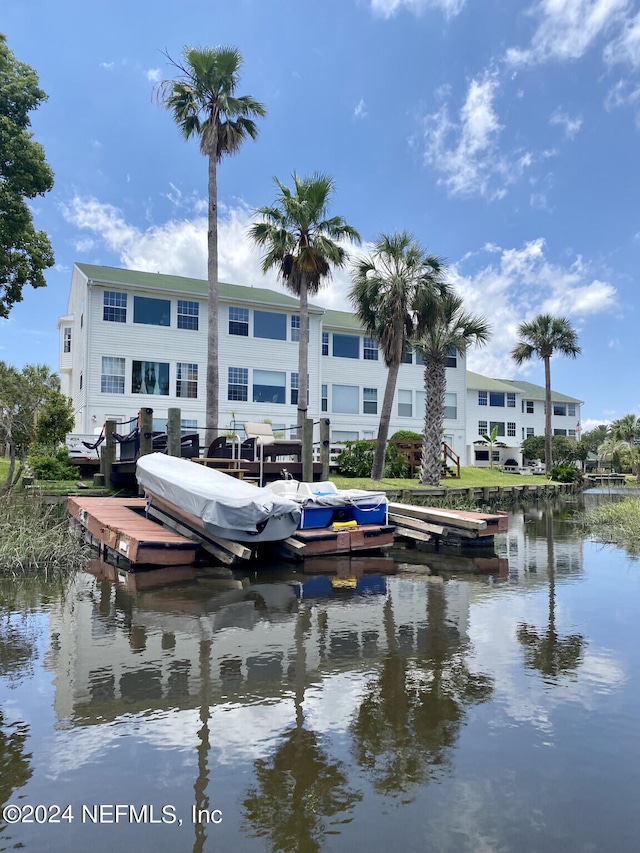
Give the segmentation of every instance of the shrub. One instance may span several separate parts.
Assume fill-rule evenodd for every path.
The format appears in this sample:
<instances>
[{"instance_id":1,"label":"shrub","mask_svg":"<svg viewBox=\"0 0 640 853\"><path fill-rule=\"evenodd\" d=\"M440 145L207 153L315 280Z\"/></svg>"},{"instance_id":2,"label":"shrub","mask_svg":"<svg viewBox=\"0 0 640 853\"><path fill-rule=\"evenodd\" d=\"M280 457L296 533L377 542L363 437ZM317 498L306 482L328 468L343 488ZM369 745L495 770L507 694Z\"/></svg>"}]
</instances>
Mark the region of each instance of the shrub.
<instances>
[{"instance_id":1,"label":"shrub","mask_svg":"<svg viewBox=\"0 0 640 853\"><path fill-rule=\"evenodd\" d=\"M562 464L553 467L550 472L551 478L556 481L566 483L580 481L583 477L582 472L574 466L570 464Z\"/></svg>"},{"instance_id":2,"label":"shrub","mask_svg":"<svg viewBox=\"0 0 640 853\"><path fill-rule=\"evenodd\" d=\"M69 480L76 479L78 475L78 468L71 463L67 447L63 447L52 453L41 447L34 447L28 457L28 463L32 470L36 479L49 481L60 480Z\"/></svg>"},{"instance_id":3,"label":"shrub","mask_svg":"<svg viewBox=\"0 0 640 853\"><path fill-rule=\"evenodd\" d=\"M423 441L423 435L414 431L410 430L398 430L391 436L390 441Z\"/></svg>"},{"instance_id":4,"label":"shrub","mask_svg":"<svg viewBox=\"0 0 640 853\"><path fill-rule=\"evenodd\" d=\"M364 440L358 440L353 442L347 442L346 446L336 458L340 473L348 477L370 477L371 475L375 445L372 441ZM408 463L401 451L393 445L388 445L385 455L385 463L384 476L390 478L406 478L408 471Z\"/></svg>"}]
</instances>

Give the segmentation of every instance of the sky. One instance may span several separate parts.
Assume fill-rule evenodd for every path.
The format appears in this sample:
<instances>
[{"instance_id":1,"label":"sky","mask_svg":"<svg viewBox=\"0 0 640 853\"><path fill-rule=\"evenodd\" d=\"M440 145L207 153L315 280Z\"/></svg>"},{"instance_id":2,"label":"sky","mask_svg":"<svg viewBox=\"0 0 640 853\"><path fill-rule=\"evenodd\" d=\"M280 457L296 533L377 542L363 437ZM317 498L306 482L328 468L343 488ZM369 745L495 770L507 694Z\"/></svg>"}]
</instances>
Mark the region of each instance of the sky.
<instances>
[{"instance_id":1,"label":"sky","mask_svg":"<svg viewBox=\"0 0 640 853\"><path fill-rule=\"evenodd\" d=\"M552 386L584 401L582 429L640 410L636 355L640 236L640 0L327 0L311 4L282 0L186 0L179 6L166 0L89 4L75 0L3 0L0 27L16 57L35 68L49 100L32 113L32 129L56 175L54 190L32 202L35 225L49 234L57 260L43 289L25 288L24 298L0 324L0 358L19 367L37 361L58 368L57 318L65 312L74 261L206 278L206 218L207 164L194 140L186 142L156 96L158 83L176 76L168 57L179 60L184 46L234 45L244 57L238 94L249 94L264 104L268 115L259 121L259 135L219 165L219 279L232 283L281 289L274 275L262 275L259 254L245 236L255 209L275 201L274 176L289 185L293 174L327 173L336 181L331 213L343 216L363 236L359 253L368 254L380 234L408 229L426 250L447 260L450 280L464 297L467 310L487 316L494 330L489 346L469 353L468 368L487 376L545 382L539 361L518 369L510 357L520 323L543 311L568 318L578 332L582 352L578 359L552 359ZM349 268L337 272L315 303L348 311Z\"/></svg>"}]
</instances>

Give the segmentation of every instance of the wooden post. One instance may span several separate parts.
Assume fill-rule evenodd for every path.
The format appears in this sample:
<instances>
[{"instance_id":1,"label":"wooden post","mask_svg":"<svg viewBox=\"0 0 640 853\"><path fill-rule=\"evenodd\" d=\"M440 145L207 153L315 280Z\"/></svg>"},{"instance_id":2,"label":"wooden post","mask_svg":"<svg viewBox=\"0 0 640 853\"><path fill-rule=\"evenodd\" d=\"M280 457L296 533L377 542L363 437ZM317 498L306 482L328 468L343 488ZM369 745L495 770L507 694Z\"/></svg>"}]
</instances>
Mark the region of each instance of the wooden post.
<instances>
[{"instance_id":1,"label":"wooden post","mask_svg":"<svg viewBox=\"0 0 640 853\"><path fill-rule=\"evenodd\" d=\"M111 488L110 483L113 466L115 459L115 444L114 433L116 430L116 420L107 420L105 424L105 439L104 446L101 451L100 460L100 471L104 478L104 482L107 488Z\"/></svg>"},{"instance_id":2,"label":"wooden post","mask_svg":"<svg viewBox=\"0 0 640 853\"><path fill-rule=\"evenodd\" d=\"M170 456L181 457L181 408L168 408L168 421L167 428L168 444L167 451Z\"/></svg>"},{"instance_id":3,"label":"wooden post","mask_svg":"<svg viewBox=\"0 0 640 853\"><path fill-rule=\"evenodd\" d=\"M302 480L305 482L313 482L313 419L306 418L303 423L302 438Z\"/></svg>"},{"instance_id":4,"label":"wooden post","mask_svg":"<svg viewBox=\"0 0 640 853\"><path fill-rule=\"evenodd\" d=\"M320 449L320 460L322 467L321 480L325 481L329 479L330 463L330 419L321 417L319 427Z\"/></svg>"},{"instance_id":5,"label":"wooden post","mask_svg":"<svg viewBox=\"0 0 640 853\"><path fill-rule=\"evenodd\" d=\"M152 428L153 420L153 408L142 408L139 412L140 445L139 454L141 456L146 455L152 452L153 446Z\"/></svg>"}]
</instances>

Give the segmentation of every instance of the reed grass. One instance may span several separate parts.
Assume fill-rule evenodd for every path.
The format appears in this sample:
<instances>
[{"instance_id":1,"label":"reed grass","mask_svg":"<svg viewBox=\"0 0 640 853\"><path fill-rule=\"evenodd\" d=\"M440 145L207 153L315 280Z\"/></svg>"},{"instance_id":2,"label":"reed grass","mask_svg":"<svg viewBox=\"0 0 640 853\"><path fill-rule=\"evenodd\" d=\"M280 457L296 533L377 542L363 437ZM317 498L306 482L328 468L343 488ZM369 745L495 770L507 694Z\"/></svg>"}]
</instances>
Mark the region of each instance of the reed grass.
<instances>
[{"instance_id":1,"label":"reed grass","mask_svg":"<svg viewBox=\"0 0 640 853\"><path fill-rule=\"evenodd\" d=\"M633 554L640 554L640 498L633 496L628 496L621 500L602 504L580 516L578 520L583 530L592 537L602 542L620 545Z\"/></svg>"},{"instance_id":2,"label":"reed grass","mask_svg":"<svg viewBox=\"0 0 640 853\"><path fill-rule=\"evenodd\" d=\"M87 551L76 538L70 535L66 507L62 505L52 505L45 503L40 495L19 493L0 497L0 574L15 576L34 571L47 575L61 571L72 571L85 566L87 559Z\"/></svg>"}]
</instances>

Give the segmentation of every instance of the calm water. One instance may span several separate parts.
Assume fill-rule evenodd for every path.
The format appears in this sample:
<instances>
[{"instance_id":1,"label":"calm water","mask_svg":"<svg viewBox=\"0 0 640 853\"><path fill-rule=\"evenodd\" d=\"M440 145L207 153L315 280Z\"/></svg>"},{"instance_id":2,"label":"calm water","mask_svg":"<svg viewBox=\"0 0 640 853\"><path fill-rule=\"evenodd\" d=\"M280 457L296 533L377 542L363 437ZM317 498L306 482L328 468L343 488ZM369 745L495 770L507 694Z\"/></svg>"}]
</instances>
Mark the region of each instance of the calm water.
<instances>
[{"instance_id":1,"label":"calm water","mask_svg":"<svg viewBox=\"0 0 640 853\"><path fill-rule=\"evenodd\" d=\"M532 510L512 516L509 533L499 540L499 557L474 576L471 562L405 554L392 575L377 574L355 588L331 586L331 580L275 571L226 584L212 579L130 595L121 587L86 573L66 583L0 583L0 803L14 804L31 823L0 825L0 850L53 851L390 851L578 853L638 851L640 840L640 662L638 624L640 566L621 551L582 540L567 513Z\"/></svg>"}]
</instances>

